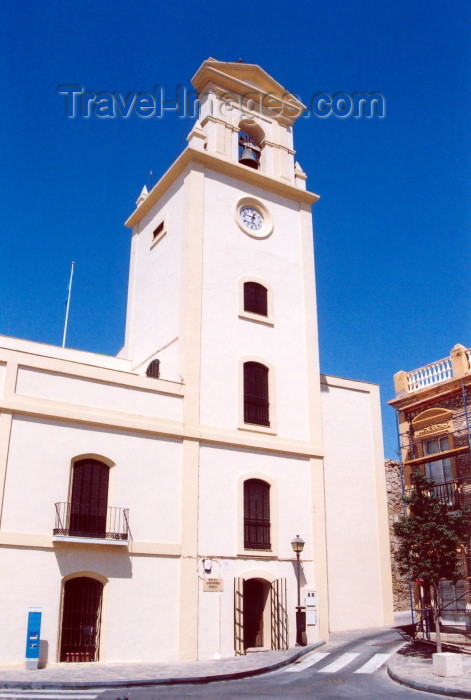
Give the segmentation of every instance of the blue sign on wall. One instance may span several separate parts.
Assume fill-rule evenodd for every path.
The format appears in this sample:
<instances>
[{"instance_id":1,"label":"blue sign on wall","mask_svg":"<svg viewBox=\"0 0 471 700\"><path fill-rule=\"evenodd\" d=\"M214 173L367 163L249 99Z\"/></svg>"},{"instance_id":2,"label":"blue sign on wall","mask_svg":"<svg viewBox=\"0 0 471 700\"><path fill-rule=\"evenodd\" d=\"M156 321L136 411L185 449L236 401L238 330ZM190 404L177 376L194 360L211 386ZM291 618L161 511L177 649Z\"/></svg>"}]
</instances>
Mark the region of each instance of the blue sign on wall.
<instances>
[{"instance_id":1,"label":"blue sign on wall","mask_svg":"<svg viewBox=\"0 0 471 700\"><path fill-rule=\"evenodd\" d=\"M39 659L40 643L40 633L42 612L28 612L28 621L26 645L26 659Z\"/></svg>"}]
</instances>

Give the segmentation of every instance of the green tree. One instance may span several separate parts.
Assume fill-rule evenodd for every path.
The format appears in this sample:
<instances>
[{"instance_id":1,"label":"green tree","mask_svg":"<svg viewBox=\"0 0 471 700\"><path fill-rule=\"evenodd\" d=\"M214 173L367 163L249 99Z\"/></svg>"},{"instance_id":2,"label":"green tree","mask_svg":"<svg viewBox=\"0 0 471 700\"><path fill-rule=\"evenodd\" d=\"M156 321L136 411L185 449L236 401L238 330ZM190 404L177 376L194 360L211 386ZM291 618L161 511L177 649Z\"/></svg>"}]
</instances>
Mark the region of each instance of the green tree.
<instances>
[{"instance_id":1,"label":"green tree","mask_svg":"<svg viewBox=\"0 0 471 700\"><path fill-rule=\"evenodd\" d=\"M395 557L401 574L409 573L413 580L422 580L425 590L432 589L434 600L433 612L436 631L437 651L441 653L440 622L441 606L439 588L439 579L446 579L455 582L459 578L458 565L458 548L465 538L469 525L469 518L465 511L449 504L435 492L433 482L417 469L412 476L412 489L404 499L407 506L407 513L394 526L395 535L400 541L395 553Z\"/></svg>"}]
</instances>

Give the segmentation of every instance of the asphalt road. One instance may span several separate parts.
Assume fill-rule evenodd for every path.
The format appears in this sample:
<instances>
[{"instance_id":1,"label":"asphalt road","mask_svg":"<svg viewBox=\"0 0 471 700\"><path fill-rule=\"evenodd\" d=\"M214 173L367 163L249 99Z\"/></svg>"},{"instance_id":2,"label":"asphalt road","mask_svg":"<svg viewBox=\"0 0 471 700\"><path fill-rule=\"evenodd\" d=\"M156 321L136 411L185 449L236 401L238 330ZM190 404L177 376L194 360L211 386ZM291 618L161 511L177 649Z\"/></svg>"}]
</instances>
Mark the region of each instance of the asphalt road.
<instances>
[{"instance_id":1,"label":"asphalt road","mask_svg":"<svg viewBox=\"0 0 471 700\"><path fill-rule=\"evenodd\" d=\"M361 698L365 700L403 700L407 699L438 700L447 696L416 691L397 684L389 678L384 663L400 646L403 640L394 630L380 631L373 636L360 636L328 644L312 652L299 663L271 673L245 679L204 684L148 687L113 690L103 692L98 695L98 700L113 700L124 698L135 700L202 698L215 698L223 700L232 698L256 700L282 698L286 700L325 700L340 700L344 698Z\"/></svg>"}]
</instances>

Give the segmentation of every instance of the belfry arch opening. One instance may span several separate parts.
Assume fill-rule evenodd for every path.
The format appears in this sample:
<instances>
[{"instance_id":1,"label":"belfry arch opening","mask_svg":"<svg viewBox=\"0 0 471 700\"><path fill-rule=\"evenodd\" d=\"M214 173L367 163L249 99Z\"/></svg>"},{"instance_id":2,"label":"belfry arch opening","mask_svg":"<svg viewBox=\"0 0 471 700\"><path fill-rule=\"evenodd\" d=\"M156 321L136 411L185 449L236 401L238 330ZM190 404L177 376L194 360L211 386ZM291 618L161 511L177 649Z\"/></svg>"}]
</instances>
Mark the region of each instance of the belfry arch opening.
<instances>
[{"instance_id":1,"label":"belfry arch opening","mask_svg":"<svg viewBox=\"0 0 471 700\"><path fill-rule=\"evenodd\" d=\"M239 148L238 157L239 163L253 169L259 169L260 167L264 137L264 133L261 127L252 120L242 120L239 124L239 137L238 144Z\"/></svg>"}]
</instances>

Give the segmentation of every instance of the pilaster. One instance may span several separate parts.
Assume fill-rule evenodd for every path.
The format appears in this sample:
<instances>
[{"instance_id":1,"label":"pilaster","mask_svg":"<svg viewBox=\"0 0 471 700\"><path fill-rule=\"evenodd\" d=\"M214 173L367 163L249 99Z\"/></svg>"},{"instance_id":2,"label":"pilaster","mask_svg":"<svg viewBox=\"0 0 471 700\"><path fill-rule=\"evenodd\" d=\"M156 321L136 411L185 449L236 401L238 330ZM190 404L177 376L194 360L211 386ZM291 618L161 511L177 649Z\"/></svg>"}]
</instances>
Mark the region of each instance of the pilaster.
<instances>
[{"instance_id":1,"label":"pilaster","mask_svg":"<svg viewBox=\"0 0 471 700\"><path fill-rule=\"evenodd\" d=\"M12 422L12 413L8 411L3 410L0 414L0 528L1 522L5 489L10 441ZM3 396L8 399L13 397L15 393L18 369L18 363L9 361L6 365L3 387Z\"/></svg>"},{"instance_id":2,"label":"pilaster","mask_svg":"<svg viewBox=\"0 0 471 700\"><path fill-rule=\"evenodd\" d=\"M203 251L204 216L204 166L194 163L185 176L185 200L187 229L183 238L182 313L180 324L182 338L180 363L185 389L183 421L186 426L198 426L200 413L200 378ZM197 659L198 613L198 570L197 566L198 544L198 493L200 444L198 440L185 439L183 443L181 483L181 545L179 623L179 660Z\"/></svg>"}]
</instances>

